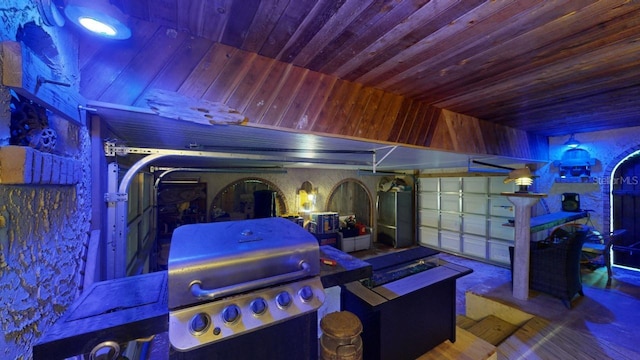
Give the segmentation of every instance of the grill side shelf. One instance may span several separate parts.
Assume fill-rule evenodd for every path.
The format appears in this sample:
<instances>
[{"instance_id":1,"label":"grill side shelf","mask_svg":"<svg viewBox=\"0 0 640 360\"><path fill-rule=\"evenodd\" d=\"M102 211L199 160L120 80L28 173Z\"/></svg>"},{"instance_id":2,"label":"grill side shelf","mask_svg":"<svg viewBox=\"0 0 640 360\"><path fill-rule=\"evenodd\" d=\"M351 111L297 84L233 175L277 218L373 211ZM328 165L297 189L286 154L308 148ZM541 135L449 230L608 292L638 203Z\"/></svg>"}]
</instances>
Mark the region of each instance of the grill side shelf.
<instances>
[{"instance_id":1,"label":"grill side shelf","mask_svg":"<svg viewBox=\"0 0 640 360\"><path fill-rule=\"evenodd\" d=\"M321 279L324 288L347 284L351 282L369 278L373 275L373 272L371 264L333 247L328 245L320 246L320 258L335 260L336 264L332 265L321 263L320 271Z\"/></svg>"},{"instance_id":2,"label":"grill side shelf","mask_svg":"<svg viewBox=\"0 0 640 360\"><path fill-rule=\"evenodd\" d=\"M62 359L90 352L93 347L101 342L110 340L119 343L151 336L168 330L167 271L158 272L94 283L72 305L63 316L50 327L33 347L33 359Z\"/></svg>"}]
</instances>

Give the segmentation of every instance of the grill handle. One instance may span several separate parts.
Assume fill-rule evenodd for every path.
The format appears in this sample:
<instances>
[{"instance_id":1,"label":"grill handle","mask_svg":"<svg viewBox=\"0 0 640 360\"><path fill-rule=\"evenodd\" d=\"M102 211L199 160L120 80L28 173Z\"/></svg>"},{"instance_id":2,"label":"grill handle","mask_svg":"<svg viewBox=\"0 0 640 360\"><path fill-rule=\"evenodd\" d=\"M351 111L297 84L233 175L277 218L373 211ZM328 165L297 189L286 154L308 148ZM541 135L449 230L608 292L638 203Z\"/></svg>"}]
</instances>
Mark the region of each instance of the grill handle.
<instances>
[{"instance_id":1,"label":"grill handle","mask_svg":"<svg viewBox=\"0 0 640 360\"><path fill-rule=\"evenodd\" d=\"M304 276L309 272L311 268L309 264L303 260L299 264L301 269L293 272L273 276L233 285L215 289L202 289L200 280L193 281L190 285L190 289L193 296L203 299L215 299L242 292L272 285L278 283L294 280Z\"/></svg>"}]
</instances>

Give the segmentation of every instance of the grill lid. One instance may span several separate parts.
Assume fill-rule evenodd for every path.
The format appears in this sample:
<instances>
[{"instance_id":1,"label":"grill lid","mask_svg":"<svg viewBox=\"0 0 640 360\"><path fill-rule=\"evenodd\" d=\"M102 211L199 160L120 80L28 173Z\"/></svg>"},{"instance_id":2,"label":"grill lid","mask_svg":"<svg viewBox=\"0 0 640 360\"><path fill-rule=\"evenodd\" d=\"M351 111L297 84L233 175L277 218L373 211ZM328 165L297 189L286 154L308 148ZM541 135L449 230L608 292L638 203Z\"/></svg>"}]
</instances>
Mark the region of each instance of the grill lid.
<instances>
[{"instance_id":1,"label":"grill lid","mask_svg":"<svg viewBox=\"0 0 640 360\"><path fill-rule=\"evenodd\" d=\"M320 270L318 243L314 236L292 221L281 218L274 217L260 219L184 225L176 229L173 234L169 257L169 308L174 309L277 284L318 275Z\"/></svg>"}]
</instances>

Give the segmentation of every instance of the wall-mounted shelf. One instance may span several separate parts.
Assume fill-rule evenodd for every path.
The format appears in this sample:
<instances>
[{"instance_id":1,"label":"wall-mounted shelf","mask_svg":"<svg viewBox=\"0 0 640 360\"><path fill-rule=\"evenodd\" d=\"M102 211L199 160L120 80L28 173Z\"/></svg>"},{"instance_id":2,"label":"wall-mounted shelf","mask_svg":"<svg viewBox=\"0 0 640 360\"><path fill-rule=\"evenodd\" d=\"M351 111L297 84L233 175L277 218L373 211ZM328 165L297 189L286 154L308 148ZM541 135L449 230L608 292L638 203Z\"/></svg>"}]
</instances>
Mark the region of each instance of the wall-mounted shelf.
<instances>
[{"instance_id":1,"label":"wall-mounted shelf","mask_svg":"<svg viewBox=\"0 0 640 360\"><path fill-rule=\"evenodd\" d=\"M597 179L594 177L558 177L554 179L555 183L581 183L588 184L597 183Z\"/></svg>"}]
</instances>

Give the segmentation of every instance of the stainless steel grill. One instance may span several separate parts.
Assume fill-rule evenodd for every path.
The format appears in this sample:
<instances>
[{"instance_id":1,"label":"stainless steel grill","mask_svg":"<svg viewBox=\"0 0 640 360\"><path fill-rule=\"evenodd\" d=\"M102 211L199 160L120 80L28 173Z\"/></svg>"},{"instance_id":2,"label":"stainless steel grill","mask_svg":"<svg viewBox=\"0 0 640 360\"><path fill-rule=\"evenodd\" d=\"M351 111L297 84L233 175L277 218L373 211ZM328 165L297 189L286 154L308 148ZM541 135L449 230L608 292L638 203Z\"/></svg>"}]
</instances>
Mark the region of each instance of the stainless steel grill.
<instances>
[{"instance_id":1,"label":"stainless steel grill","mask_svg":"<svg viewBox=\"0 0 640 360\"><path fill-rule=\"evenodd\" d=\"M169 338L173 347L180 351L187 351L264 328L317 310L322 305L325 296L320 278L320 259L318 243L314 236L293 222L282 218L265 218L251 220L185 225L175 230L172 239L168 265L169 269Z\"/></svg>"}]
</instances>

